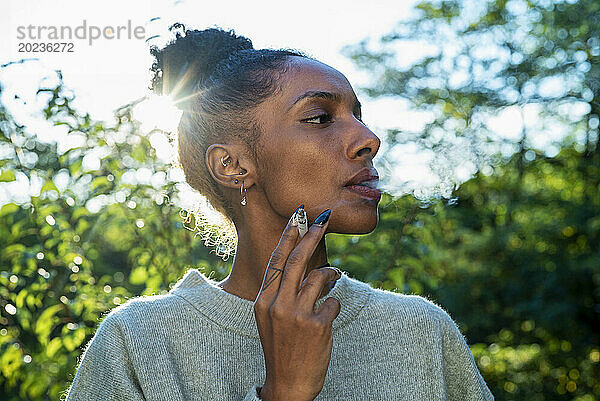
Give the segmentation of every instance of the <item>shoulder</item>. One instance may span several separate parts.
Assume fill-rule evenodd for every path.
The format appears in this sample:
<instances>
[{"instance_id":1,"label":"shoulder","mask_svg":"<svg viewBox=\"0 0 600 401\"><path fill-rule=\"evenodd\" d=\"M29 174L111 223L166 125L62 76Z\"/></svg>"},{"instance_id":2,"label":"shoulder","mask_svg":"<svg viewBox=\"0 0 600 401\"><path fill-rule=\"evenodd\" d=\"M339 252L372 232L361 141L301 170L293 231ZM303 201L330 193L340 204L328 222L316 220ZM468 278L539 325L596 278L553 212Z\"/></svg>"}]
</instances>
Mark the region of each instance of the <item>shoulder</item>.
<instances>
[{"instance_id":1,"label":"shoulder","mask_svg":"<svg viewBox=\"0 0 600 401\"><path fill-rule=\"evenodd\" d=\"M98 363L110 364L111 358L124 358L131 349L132 345L140 340L145 341L156 337L161 330L168 330L177 319L176 315L179 303L186 303L179 297L169 293L162 295L139 296L132 298L108 311L98 318L99 322L92 337L83 348L82 358L92 362L86 363L94 365Z\"/></svg>"},{"instance_id":2,"label":"shoulder","mask_svg":"<svg viewBox=\"0 0 600 401\"><path fill-rule=\"evenodd\" d=\"M138 296L129 299L125 302L104 313L100 319L100 323L97 330L98 334L118 331L122 335L124 330L131 331L136 331L148 327L155 326L163 321L171 321L181 315L182 309L189 308L187 302L180 297L170 292L163 294Z\"/></svg>"},{"instance_id":3,"label":"shoulder","mask_svg":"<svg viewBox=\"0 0 600 401\"><path fill-rule=\"evenodd\" d=\"M419 295L410 295L377 288L372 288L371 302L368 311L376 316L397 322L401 322L405 324L424 325L428 327L436 327L444 331L453 331L459 329L449 314L439 305L427 298Z\"/></svg>"}]
</instances>

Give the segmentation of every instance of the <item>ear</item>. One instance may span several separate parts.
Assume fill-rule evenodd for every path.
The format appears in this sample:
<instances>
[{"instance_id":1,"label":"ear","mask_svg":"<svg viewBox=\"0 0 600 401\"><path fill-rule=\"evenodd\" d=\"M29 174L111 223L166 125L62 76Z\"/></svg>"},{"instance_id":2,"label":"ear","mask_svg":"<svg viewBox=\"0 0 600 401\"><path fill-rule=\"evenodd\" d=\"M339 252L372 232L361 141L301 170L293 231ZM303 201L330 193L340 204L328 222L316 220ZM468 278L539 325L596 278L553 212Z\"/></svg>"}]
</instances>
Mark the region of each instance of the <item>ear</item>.
<instances>
[{"instance_id":1,"label":"ear","mask_svg":"<svg viewBox=\"0 0 600 401\"><path fill-rule=\"evenodd\" d=\"M255 174L256 170L254 162L249 156L244 146L237 144L212 144L207 149L205 155L205 162L212 177L219 184L229 188L239 188L244 180L244 188L250 188L255 182ZM237 178L238 183L234 182Z\"/></svg>"}]
</instances>

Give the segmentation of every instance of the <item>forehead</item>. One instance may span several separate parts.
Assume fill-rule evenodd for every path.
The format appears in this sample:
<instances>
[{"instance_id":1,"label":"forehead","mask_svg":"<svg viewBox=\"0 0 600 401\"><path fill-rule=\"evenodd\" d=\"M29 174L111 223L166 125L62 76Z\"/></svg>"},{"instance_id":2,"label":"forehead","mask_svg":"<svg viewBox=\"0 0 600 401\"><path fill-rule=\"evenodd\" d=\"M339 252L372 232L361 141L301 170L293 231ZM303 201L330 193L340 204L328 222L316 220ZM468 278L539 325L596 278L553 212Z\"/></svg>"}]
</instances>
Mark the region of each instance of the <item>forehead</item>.
<instances>
[{"instance_id":1,"label":"forehead","mask_svg":"<svg viewBox=\"0 0 600 401\"><path fill-rule=\"evenodd\" d=\"M347 78L339 71L319 61L296 56L289 57L290 67L286 73L281 76L279 83L281 90L273 100L275 104L270 105L277 107L280 112L286 112L294 103L299 97L310 91L325 91L341 96L341 100L353 105L356 98L356 96Z\"/></svg>"}]
</instances>

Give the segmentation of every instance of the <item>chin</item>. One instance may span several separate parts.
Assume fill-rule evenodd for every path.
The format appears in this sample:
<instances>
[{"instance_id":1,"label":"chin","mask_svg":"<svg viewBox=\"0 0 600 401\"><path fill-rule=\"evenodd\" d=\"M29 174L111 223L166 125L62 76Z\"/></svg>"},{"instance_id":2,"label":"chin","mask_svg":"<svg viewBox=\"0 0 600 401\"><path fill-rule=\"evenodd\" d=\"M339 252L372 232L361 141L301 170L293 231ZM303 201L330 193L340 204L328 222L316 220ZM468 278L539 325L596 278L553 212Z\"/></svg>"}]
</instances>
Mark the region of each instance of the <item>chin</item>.
<instances>
[{"instance_id":1,"label":"chin","mask_svg":"<svg viewBox=\"0 0 600 401\"><path fill-rule=\"evenodd\" d=\"M369 212L363 211L356 215L356 214L351 218L347 218L347 216L342 216L336 215L337 219L332 216L332 220L328 227L328 232L343 234L367 234L372 232L377 226L379 217L377 208L375 207Z\"/></svg>"}]
</instances>

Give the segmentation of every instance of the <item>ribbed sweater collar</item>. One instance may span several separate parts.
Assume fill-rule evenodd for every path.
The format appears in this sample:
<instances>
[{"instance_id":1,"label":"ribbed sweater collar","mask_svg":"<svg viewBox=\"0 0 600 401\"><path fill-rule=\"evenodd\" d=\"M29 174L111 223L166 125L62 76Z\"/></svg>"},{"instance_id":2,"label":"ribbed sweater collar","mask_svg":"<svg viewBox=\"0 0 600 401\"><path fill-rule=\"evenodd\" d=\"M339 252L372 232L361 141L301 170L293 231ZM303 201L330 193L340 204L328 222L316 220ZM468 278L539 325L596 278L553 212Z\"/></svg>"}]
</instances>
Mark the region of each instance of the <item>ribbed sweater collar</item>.
<instances>
[{"instance_id":1,"label":"ribbed sweater collar","mask_svg":"<svg viewBox=\"0 0 600 401\"><path fill-rule=\"evenodd\" d=\"M169 292L185 299L199 312L216 323L228 329L250 337L259 338L259 335L254 315L253 302L236 296L229 293L216 285L219 283L207 277L197 269L193 268L188 270L182 278L175 285ZM349 277L343 272L342 276L328 294L318 299L316 303L317 309L328 297L334 297L340 301L341 311L337 318L333 322L331 330L335 331L356 318L363 307L368 303L372 288L367 284Z\"/></svg>"}]
</instances>

